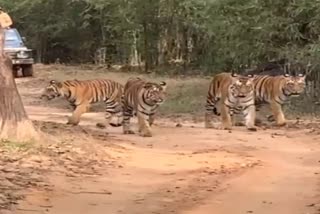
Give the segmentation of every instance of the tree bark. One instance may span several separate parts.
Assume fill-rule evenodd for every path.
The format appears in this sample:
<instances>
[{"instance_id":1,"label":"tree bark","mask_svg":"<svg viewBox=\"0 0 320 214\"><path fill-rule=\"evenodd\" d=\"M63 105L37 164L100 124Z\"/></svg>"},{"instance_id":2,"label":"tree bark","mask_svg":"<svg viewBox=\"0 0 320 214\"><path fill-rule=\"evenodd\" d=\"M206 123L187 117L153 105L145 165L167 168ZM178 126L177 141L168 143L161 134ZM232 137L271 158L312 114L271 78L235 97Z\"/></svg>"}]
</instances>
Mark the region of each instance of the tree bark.
<instances>
[{"instance_id":1,"label":"tree bark","mask_svg":"<svg viewBox=\"0 0 320 214\"><path fill-rule=\"evenodd\" d=\"M33 126L32 122L29 120L26 112L17 89L13 75L11 59L4 53L4 29L0 27L0 140L23 141L27 141L38 138L38 135Z\"/></svg>"},{"instance_id":2,"label":"tree bark","mask_svg":"<svg viewBox=\"0 0 320 214\"><path fill-rule=\"evenodd\" d=\"M145 20L143 23L144 40L144 45L145 61L145 73L149 73L148 72L150 68L150 59L149 42L147 26L147 22Z\"/></svg>"}]
</instances>

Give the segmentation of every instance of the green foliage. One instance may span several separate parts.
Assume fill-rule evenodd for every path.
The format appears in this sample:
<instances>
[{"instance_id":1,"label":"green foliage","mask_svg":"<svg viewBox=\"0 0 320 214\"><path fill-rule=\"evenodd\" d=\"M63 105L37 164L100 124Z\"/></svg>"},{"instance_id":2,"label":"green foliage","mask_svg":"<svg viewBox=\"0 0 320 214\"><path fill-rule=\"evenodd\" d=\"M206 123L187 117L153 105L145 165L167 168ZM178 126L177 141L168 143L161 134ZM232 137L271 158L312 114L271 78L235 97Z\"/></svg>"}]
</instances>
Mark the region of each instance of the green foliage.
<instances>
[{"instance_id":1,"label":"green foliage","mask_svg":"<svg viewBox=\"0 0 320 214\"><path fill-rule=\"evenodd\" d=\"M29 44L37 51L38 61L52 62L59 58L64 62L93 62L96 58L95 52L102 47L106 48L106 61L113 64L145 64L146 70L153 69L159 65L181 67L180 72L185 72L194 68L206 70L210 72L228 69L237 68L241 65L252 65L269 60L285 57L291 60L306 63L310 61L318 67L320 22L320 1L308 0L249 0L245 1L227 0L82 0L0 0L0 5L7 9L14 20L16 26L28 40Z\"/></svg>"}]
</instances>

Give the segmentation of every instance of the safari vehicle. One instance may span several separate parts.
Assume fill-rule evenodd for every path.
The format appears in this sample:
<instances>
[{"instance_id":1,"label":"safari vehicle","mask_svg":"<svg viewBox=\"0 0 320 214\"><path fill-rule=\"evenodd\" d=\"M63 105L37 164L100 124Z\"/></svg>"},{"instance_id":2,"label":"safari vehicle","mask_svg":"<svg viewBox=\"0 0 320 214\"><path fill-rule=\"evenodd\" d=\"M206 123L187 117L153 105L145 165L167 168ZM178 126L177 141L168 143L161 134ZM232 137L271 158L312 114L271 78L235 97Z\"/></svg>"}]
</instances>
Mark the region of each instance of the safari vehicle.
<instances>
[{"instance_id":1,"label":"safari vehicle","mask_svg":"<svg viewBox=\"0 0 320 214\"><path fill-rule=\"evenodd\" d=\"M33 76L33 68L34 60L32 56L32 50L27 48L24 43L25 39L21 37L17 29L13 28L8 28L10 29L5 29L5 37L4 52L8 54L8 56L12 59L13 69L13 74L15 78L16 76L17 78L19 69L21 69L24 77Z\"/></svg>"}]
</instances>

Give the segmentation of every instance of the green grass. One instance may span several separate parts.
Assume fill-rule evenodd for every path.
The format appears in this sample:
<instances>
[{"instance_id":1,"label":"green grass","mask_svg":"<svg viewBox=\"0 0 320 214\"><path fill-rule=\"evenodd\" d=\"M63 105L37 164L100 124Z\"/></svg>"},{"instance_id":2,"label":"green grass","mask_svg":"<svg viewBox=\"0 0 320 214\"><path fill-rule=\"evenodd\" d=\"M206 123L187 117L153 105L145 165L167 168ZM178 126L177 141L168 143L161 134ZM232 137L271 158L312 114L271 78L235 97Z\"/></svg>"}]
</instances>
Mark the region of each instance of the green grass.
<instances>
[{"instance_id":1,"label":"green grass","mask_svg":"<svg viewBox=\"0 0 320 214\"><path fill-rule=\"evenodd\" d=\"M184 80L175 80L177 81L168 80L167 99L165 103L161 107L160 112L163 114L200 114L204 111L206 98L209 82L208 80L204 79L194 78L196 79Z\"/></svg>"},{"instance_id":2,"label":"green grass","mask_svg":"<svg viewBox=\"0 0 320 214\"><path fill-rule=\"evenodd\" d=\"M0 147L5 150L8 151L26 151L32 148L34 148L35 142L33 141L22 142L14 141L5 140L1 140L0 143Z\"/></svg>"}]
</instances>

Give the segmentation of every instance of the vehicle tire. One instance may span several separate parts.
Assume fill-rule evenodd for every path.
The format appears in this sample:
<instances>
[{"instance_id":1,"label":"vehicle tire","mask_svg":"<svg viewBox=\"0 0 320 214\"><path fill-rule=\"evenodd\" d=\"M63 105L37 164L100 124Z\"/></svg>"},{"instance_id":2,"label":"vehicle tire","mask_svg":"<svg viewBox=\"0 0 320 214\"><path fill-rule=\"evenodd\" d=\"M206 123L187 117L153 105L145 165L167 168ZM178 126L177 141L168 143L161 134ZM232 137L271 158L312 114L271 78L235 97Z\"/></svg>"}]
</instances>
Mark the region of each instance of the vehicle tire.
<instances>
[{"instance_id":1,"label":"vehicle tire","mask_svg":"<svg viewBox=\"0 0 320 214\"><path fill-rule=\"evenodd\" d=\"M16 78L18 77L18 74L19 68L14 66L12 69L13 73L13 77Z\"/></svg>"},{"instance_id":2,"label":"vehicle tire","mask_svg":"<svg viewBox=\"0 0 320 214\"><path fill-rule=\"evenodd\" d=\"M24 77L29 77L33 76L33 66L31 65L26 65L22 66L22 73Z\"/></svg>"}]
</instances>

